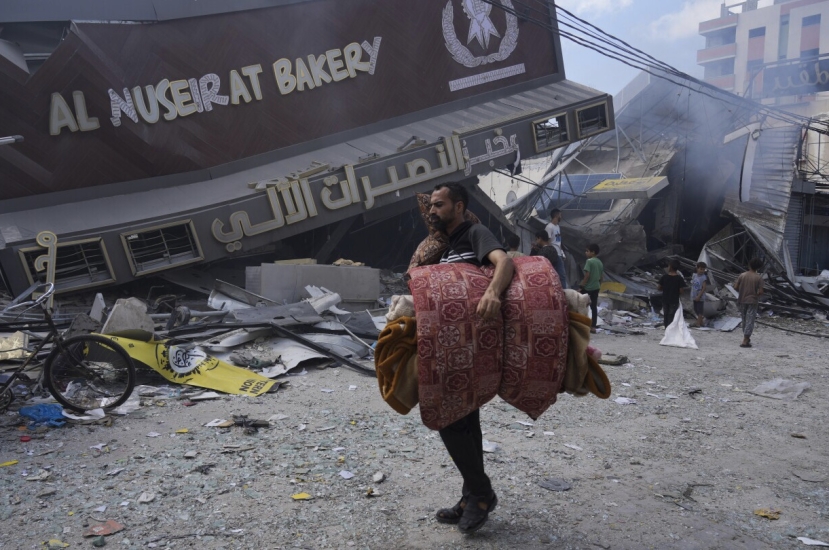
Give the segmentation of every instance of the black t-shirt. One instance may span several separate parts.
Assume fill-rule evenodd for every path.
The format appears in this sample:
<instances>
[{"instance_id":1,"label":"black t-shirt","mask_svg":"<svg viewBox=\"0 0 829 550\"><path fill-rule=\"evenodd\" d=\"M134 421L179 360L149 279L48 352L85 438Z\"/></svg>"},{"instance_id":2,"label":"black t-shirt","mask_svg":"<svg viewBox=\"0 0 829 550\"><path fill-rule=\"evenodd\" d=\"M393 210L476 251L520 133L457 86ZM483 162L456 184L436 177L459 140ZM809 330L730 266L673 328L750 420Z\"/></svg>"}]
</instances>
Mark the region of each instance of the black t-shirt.
<instances>
[{"instance_id":1,"label":"black t-shirt","mask_svg":"<svg viewBox=\"0 0 829 550\"><path fill-rule=\"evenodd\" d=\"M461 223L449 237L449 246L441 258L440 263L468 263L478 266L489 264L487 257L490 252L497 249L505 250L488 228L480 224L476 224L466 221Z\"/></svg>"},{"instance_id":2,"label":"black t-shirt","mask_svg":"<svg viewBox=\"0 0 829 550\"><path fill-rule=\"evenodd\" d=\"M675 275L664 274L660 280L659 284L662 288L663 296L663 303L670 304L677 304L680 300L680 291L687 286L683 277L679 274Z\"/></svg>"},{"instance_id":3,"label":"black t-shirt","mask_svg":"<svg viewBox=\"0 0 829 550\"><path fill-rule=\"evenodd\" d=\"M553 266L557 264L559 256L557 251L555 247L551 245L546 245L539 249L533 248L530 255L533 256L542 256L548 259Z\"/></svg>"}]
</instances>

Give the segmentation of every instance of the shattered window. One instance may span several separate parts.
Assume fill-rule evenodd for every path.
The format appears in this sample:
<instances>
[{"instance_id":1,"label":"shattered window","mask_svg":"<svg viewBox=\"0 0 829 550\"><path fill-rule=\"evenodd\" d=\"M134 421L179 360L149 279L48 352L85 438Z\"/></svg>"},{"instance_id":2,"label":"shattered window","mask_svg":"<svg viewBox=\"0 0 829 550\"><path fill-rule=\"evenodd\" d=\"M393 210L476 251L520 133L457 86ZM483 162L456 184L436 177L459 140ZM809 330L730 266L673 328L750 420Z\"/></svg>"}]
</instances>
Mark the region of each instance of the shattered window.
<instances>
[{"instance_id":1,"label":"shattered window","mask_svg":"<svg viewBox=\"0 0 829 550\"><path fill-rule=\"evenodd\" d=\"M99 239L83 242L58 244L56 256L55 283L57 290L61 291L98 285L114 281L114 279L103 242ZM39 272L35 270L34 264L37 258L45 253L45 249L37 248L22 251L26 268L34 281L46 283L46 270Z\"/></svg>"},{"instance_id":2,"label":"shattered window","mask_svg":"<svg viewBox=\"0 0 829 550\"><path fill-rule=\"evenodd\" d=\"M577 122L580 137L586 137L600 132L609 128L607 107L606 103L586 108L577 111Z\"/></svg>"},{"instance_id":3,"label":"shattered window","mask_svg":"<svg viewBox=\"0 0 829 550\"><path fill-rule=\"evenodd\" d=\"M122 239L134 270L135 274L152 272L174 266L201 260L202 256L191 222L185 222L180 224L131 233L122 235Z\"/></svg>"}]
</instances>

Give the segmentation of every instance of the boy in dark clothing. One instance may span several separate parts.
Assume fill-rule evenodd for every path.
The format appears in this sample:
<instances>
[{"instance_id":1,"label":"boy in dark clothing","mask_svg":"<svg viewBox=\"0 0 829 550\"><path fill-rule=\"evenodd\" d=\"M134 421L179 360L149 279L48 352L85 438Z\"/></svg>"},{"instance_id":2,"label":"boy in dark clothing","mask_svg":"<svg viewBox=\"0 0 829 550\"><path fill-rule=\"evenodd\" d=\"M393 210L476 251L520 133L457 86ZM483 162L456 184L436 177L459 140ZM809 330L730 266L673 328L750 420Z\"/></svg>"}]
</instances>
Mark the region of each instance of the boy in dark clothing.
<instances>
[{"instance_id":1,"label":"boy in dark clothing","mask_svg":"<svg viewBox=\"0 0 829 550\"><path fill-rule=\"evenodd\" d=\"M687 287L684 278L677 272L680 266L678 260L671 260L669 264L669 269L667 274L663 275L659 283L658 290L662 291L663 295L663 303L664 325L667 328L673 320L677 310L680 306L680 297L682 290Z\"/></svg>"},{"instance_id":2,"label":"boy in dark clothing","mask_svg":"<svg viewBox=\"0 0 829 550\"><path fill-rule=\"evenodd\" d=\"M551 244L549 236L546 230L542 230L535 233L536 239L532 247L530 255L533 256L544 256L552 265L554 268L559 258L559 256L555 247Z\"/></svg>"}]
</instances>

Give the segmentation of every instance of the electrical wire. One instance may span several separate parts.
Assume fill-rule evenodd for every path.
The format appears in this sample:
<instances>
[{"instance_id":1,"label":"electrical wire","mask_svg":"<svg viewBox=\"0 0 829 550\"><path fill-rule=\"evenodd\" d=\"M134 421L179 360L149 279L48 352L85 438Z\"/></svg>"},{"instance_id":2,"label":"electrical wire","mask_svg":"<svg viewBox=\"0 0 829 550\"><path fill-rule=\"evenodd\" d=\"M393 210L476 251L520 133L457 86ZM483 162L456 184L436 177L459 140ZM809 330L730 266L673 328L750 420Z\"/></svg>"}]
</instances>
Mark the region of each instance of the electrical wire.
<instances>
[{"instance_id":1,"label":"electrical wire","mask_svg":"<svg viewBox=\"0 0 829 550\"><path fill-rule=\"evenodd\" d=\"M761 113L766 116L789 124L802 125L815 131L829 135L829 123L815 121L811 118L799 115L774 106L766 106L747 98L743 98L725 91L685 73L629 44L559 6L555 6L556 10L563 15L557 22L575 32L566 31L529 14L530 10L549 18L549 0L533 0L537 5L544 6L543 11L519 0L513 0L514 6L509 8L498 0L481 0L484 2L526 21L533 23L576 44L605 56L694 92L737 107ZM522 7L524 12L519 12L514 5ZM601 44L591 41L598 40Z\"/></svg>"}]
</instances>

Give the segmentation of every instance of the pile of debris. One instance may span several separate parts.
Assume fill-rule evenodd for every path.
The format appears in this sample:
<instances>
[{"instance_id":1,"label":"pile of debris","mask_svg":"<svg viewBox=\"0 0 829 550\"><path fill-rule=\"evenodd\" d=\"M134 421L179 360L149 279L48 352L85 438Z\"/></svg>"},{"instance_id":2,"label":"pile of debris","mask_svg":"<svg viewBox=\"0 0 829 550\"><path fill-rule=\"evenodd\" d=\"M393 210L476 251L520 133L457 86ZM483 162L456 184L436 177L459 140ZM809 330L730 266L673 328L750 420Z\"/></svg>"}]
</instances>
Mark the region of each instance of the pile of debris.
<instances>
[{"instance_id":1,"label":"pile of debris","mask_svg":"<svg viewBox=\"0 0 829 550\"><path fill-rule=\"evenodd\" d=\"M135 362L142 391L167 384L199 386L203 389L246 395L273 392L287 384L287 376L307 373L307 369L341 366L375 377L373 348L385 322L386 304L391 295L406 290L402 275L341 262L340 267L301 261L270 263L246 270L246 289L217 279L213 281L208 295L195 299L186 295L164 293L153 298L152 293L159 288L169 291L169 285L151 287L146 299L120 297L111 306L102 294L97 294L86 307L70 300L56 303L54 317L59 326L66 329L65 336L100 332L118 341ZM44 319L38 309L0 314L0 383L24 359L46 330ZM202 371L215 371L215 365L243 380L263 381L234 388L228 374L214 374L211 379L200 372L199 366L209 362L211 367ZM187 284L187 275L179 274L175 284L205 293L204 280ZM30 386L18 388L17 397L33 397L31 390L39 373L33 371ZM13 300L0 298L0 309ZM26 400L18 399L15 403L25 406Z\"/></svg>"},{"instance_id":2,"label":"pile of debris","mask_svg":"<svg viewBox=\"0 0 829 550\"><path fill-rule=\"evenodd\" d=\"M612 333L623 334L643 334L642 330L661 325L662 293L658 290L659 280L666 271L658 265L633 267L621 275L606 271L600 299L598 327ZM825 324L828 330L820 332L805 330L800 331L774 323L759 321L759 323L816 336L829 336L829 324L826 317L829 312L829 271L824 271L819 277L794 277L794 283L784 275L771 271L763 273L765 294L761 299L759 311L762 319L774 319L778 314L794 320L814 320ZM702 330L716 330L731 332L739 326L741 321L737 303L738 293L732 284L738 275L747 270L732 261L728 270L708 268L708 290L706 294L705 313L708 323ZM688 278L696 269L697 261L679 256L665 257L665 263L674 259L680 263L680 274ZM692 301L685 294L682 298L683 309L688 317L695 318Z\"/></svg>"}]
</instances>

